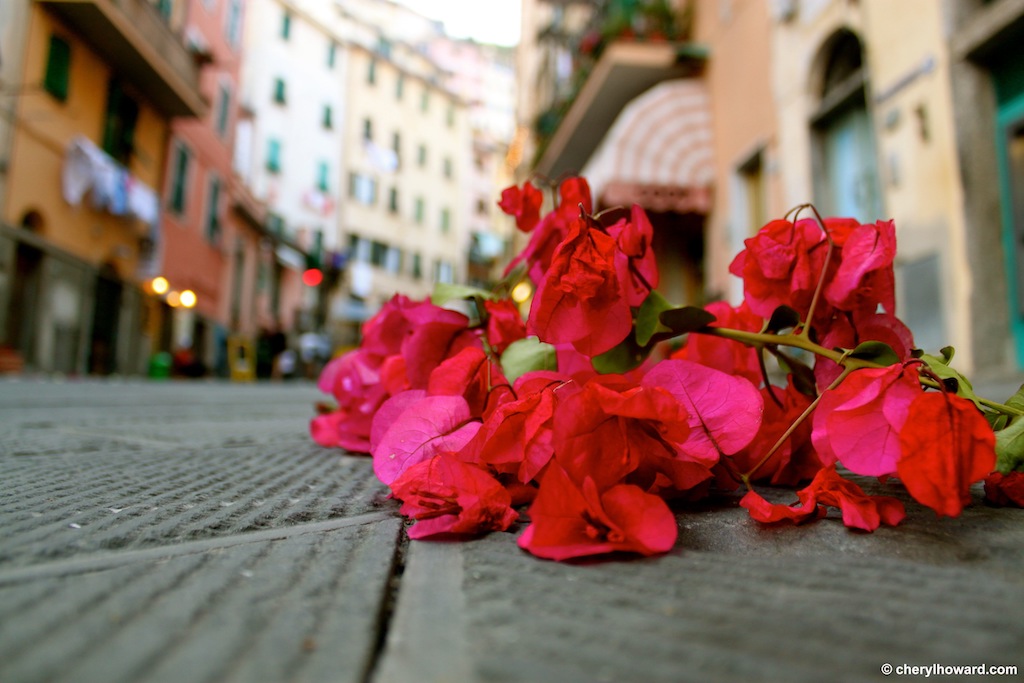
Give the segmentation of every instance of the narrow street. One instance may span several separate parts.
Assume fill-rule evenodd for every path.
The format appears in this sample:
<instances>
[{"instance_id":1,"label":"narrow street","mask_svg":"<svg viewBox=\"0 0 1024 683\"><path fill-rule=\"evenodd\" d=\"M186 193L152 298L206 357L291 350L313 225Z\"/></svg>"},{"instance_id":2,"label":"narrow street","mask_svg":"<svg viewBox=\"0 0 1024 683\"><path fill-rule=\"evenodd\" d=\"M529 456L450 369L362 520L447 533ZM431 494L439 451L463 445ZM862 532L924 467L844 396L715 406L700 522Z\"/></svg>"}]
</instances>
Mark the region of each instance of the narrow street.
<instances>
[{"instance_id":1,"label":"narrow street","mask_svg":"<svg viewBox=\"0 0 1024 683\"><path fill-rule=\"evenodd\" d=\"M937 519L931 511L909 503L906 522L868 535L849 531L836 518L801 527L761 528L729 499L679 512L680 542L667 556L571 564L542 561L519 551L514 540L523 526L468 542L407 542L396 505L373 475L370 460L320 448L305 433L320 394L311 383L246 384L142 381L41 381L0 379L0 675L2 683L73 682L321 681L335 683L617 681L879 681L882 665L1024 665L1019 605L1024 604L1024 510L985 507L979 494L959 519ZM868 491L908 498L894 486L862 481ZM770 491L775 500L792 500L792 492ZM977 678L1020 680L1019 675Z\"/></svg>"}]
</instances>

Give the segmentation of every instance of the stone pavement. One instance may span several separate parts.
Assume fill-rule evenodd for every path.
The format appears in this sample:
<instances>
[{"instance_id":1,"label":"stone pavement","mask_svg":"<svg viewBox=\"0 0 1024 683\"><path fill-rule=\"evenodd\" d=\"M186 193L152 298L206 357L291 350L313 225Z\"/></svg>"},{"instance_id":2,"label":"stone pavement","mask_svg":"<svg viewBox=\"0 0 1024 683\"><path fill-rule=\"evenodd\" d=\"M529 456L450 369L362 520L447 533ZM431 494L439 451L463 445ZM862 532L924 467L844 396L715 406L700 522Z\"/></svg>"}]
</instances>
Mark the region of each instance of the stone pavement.
<instances>
[{"instance_id":1,"label":"stone pavement","mask_svg":"<svg viewBox=\"0 0 1024 683\"><path fill-rule=\"evenodd\" d=\"M730 498L679 512L680 539L666 557L566 564L541 561L517 550L517 529L465 543L407 542L395 504L374 477L368 460L317 447L305 433L318 393L310 383L240 385L206 382L2 380L0 394L0 683L77 682L321 681L358 683L612 681L881 681L881 665L1012 665L1019 675L930 677L937 680L1024 680L1024 510L993 509L976 502L958 519L937 520L932 512L910 504L905 524L868 535L847 530L834 518L803 527L760 528ZM869 492L895 493L890 487L865 480ZM769 494L789 501L790 491Z\"/></svg>"}]
</instances>

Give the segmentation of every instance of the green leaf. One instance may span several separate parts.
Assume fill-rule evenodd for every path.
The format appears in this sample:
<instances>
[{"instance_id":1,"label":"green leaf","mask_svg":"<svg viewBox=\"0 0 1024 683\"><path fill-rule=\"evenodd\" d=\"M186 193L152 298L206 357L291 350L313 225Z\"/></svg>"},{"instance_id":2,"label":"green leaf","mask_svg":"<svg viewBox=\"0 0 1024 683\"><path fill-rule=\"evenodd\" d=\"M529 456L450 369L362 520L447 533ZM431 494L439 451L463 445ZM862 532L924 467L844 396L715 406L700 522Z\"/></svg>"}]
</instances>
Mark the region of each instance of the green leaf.
<instances>
[{"instance_id":1,"label":"green leaf","mask_svg":"<svg viewBox=\"0 0 1024 683\"><path fill-rule=\"evenodd\" d=\"M796 327L800 321L799 313L794 309L785 305L781 305L774 310L765 328L764 332L777 333L785 329Z\"/></svg>"},{"instance_id":2,"label":"green leaf","mask_svg":"<svg viewBox=\"0 0 1024 683\"><path fill-rule=\"evenodd\" d=\"M652 290L638 310L636 318L635 331L637 343L641 346L647 346L653 336L657 333L672 333L671 329L661 323L660 318L661 313L673 309L672 304L657 292Z\"/></svg>"},{"instance_id":3,"label":"green leaf","mask_svg":"<svg viewBox=\"0 0 1024 683\"><path fill-rule=\"evenodd\" d=\"M996 470L1004 474L1017 470L1024 471L1024 417L1015 417L1009 420L1008 425L1004 419L1008 416L1000 415L993 423L996 443L995 448L997 457L996 464ZM1018 409L1024 410L1024 386L1021 386L1015 394L1006 401L1005 405ZM996 428L1002 422L1002 428Z\"/></svg>"},{"instance_id":4,"label":"green leaf","mask_svg":"<svg viewBox=\"0 0 1024 683\"><path fill-rule=\"evenodd\" d=\"M879 341L867 341L860 344L850 352L849 356L855 358L872 362L886 366L893 365L899 363L900 359L897 353L888 345Z\"/></svg>"},{"instance_id":5,"label":"green leaf","mask_svg":"<svg viewBox=\"0 0 1024 683\"><path fill-rule=\"evenodd\" d=\"M717 319L714 315L702 308L693 306L685 306L664 311L659 314L660 322L668 328L674 334L679 335L696 331L708 326Z\"/></svg>"},{"instance_id":6,"label":"green leaf","mask_svg":"<svg viewBox=\"0 0 1024 683\"><path fill-rule=\"evenodd\" d=\"M953 347L947 346L940 351L941 357L929 354L921 354L920 358L934 374L940 378L950 390L954 389L951 385L955 384L955 394L972 401L980 410L984 409L973 389L973 385L967 378L949 365L954 353Z\"/></svg>"},{"instance_id":7,"label":"green leaf","mask_svg":"<svg viewBox=\"0 0 1024 683\"><path fill-rule=\"evenodd\" d=\"M437 306L441 306L450 301L457 299L471 299L475 298L490 299L494 299L494 294L490 291L475 287L465 285L442 283L436 283L431 298L431 302Z\"/></svg>"},{"instance_id":8,"label":"green leaf","mask_svg":"<svg viewBox=\"0 0 1024 683\"><path fill-rule=\"evenodd\" d=\"M538 370L557 370L557 359L555 347L550 344L542 342L536 337L529 337L512 342L501 355L501 365L504 374L511 384L519 377L528 372Z\"/></svg>"},{"instance_id":9,"label":"green leaf","mask_svg":"<svg viewBox=\"0 0 1024 683\"><path fill-rule=\"evenodd\" d=\"M625 340L609 351L592 358L592 364L595 370L602 374L614 374L627 372L637 367L644 362L650 351L650 347L641 347L636 341L634 335L630 334Z\"/></svg>"}]
</instances>

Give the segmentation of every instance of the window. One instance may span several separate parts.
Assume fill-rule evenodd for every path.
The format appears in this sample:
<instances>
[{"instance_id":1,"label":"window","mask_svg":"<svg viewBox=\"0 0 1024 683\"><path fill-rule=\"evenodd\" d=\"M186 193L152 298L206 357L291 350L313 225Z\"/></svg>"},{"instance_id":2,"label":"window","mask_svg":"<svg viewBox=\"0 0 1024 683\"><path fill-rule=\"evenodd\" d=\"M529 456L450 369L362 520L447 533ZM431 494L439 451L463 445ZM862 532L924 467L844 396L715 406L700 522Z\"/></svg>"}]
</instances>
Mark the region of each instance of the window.
<instances>
[{"instance_id":1,"label":"window","mask_svg":"<svg viewBox=\"0 0 1024 683\"><path fill-rule=\"evenodd\" d=\"M388 245L380 241L375 240L371 243L370 262L373 266L385 267L388 249Z\"/></svg>"},{"instance_id":2,"label":"window","mask_svg":"<svg viewBox=\"0 0 1024 683\"><path fill-rule=\"evenodd\" d=\"M376 59L371 59L368 66L367 77L367 83L372 85L376 83Z\"/></svg>"},{"instance_id":3,"label":"window","mask_svg":"<svg viewBox=\"0 0 1024 683\"><path fill-rule=\"evenodd\" d=\"M331 105L324 105L323 111L322 124L323 128L328 129L333 129L333 113Z\"/></svg>"},{"instance_id":4,"label":"window","mask_svg":"<svg viewBox=\"0 0 1024 683\"><path fill-rule=\"evenodd\" d=\"M388 211L396 215L399 211L399 200L398 189L395 187L389 189Z\"/></svg>"},{"instance_id":5,"label":"window","mask_svg":"<svg viewBox=\"0 0 1024 683\"><path fill-rule=\"evenodd\" d=\"M318 190L322 192L327 192L329 185L329 167L328 162L322 161L318 163L317 174L317 180L316 185Z\"/></svg>"},{"instance_id":6,"label":"window","mask_svg":"<svg viewBox=\"0 0 1024 683\"><path fill-rule=\"evenodd\" d=\"M184 214L186 206L187 184L191 155L188 147L179 142L174 150L173 167L171 174L171 185L169 194L168 209L179 215Z\"/></svg>"},{"instance_id":7,"label":"window","mask_svg":"<svg viewBox=\"0 0 1024 683\"><path fill-rule=\"evenodd\" d=\"M425 86L421 96L420 107L421 111L426 112L429 106L429 90Z\"/></svg>"},{"instance_id":8,"label":"window","mask_svg":"<svg viewBox=\"0 0 1024 683\"><path fill-rule=\"evenodd\" d=\"M392 137L392 149L394 153L396 162L396 167L400 166L401 162L401 132L395 131Z\"/></svg>"},{"instance_id":9,"label":"window","mask_svg":"<svg viewBox=\"0 0 1024 683\"><path fill-rule=\"evenodd\" d=\"M367 118L363 120L363 132L362 136L364 141L372 141L373 137L373 124L371 119Z\"/></svg>"},{"instance_id":10,"label":"window","mask_svg":"<svg viewBox=\"0 0 1024 683\"><path fill-rule=\"evenodd\" d=\"M351 173L349 177L349 195L360 203L370 206L376 204L377 186L377 181L373 177L357 173Z\"/></svg>"},{"instance_id":11,"label":"window","mask_svg":"<svg viewBox=\"0 0 1024 683\"><path fill-rule=\"evenodd\" d=\"M282 19L280 33L281 38L286 41L290 39L292 18L290 12L286 11L282 14Z\"/></svg>"},{"instance_id":12,"label":"window","mask_svg":"<svg viewBox=\"0 0 1024 683\"><path fill-rule=\"evenodd\" d=\"M274 78L273 95L273 101L280 104L286 103L286 86L285 81L281 78Z\"/></svg>"},{"instance_id":13,"label":"window","mask_svg":"<svg viewBox=\"0 0 1024 683\"><path fill-rule=\"evenodd\" d=\"M218 243L221 234L220 205L221 183L219 176L211 174L208 189L208 199L205 226L205 230L206 238L212 243Z\"/></svg>"},{"instance_id":14,"label":"window","mask_svg":"<svg viewBox=\"0 0 1024 683\"><path fill-rule=\"evenodd\" d=\"M415 253L412 255L411 274L413 278L418 279L422 278L422 258L419 253Z\"/></svg>"},{"instance_id":15,"label":"window","mask_svg":"<svg viewBox=\"0 0 1024 683\"><path fill-rule=\"evenodd\" d=\"M453 166L452 161L450 157L445 157L443 160L443 171L444 177L449 179L452 178L453 172Z\"/></svg>"},{"instance_id":16,"label":"window","mask_svg":"<svg viewBox=\"0 0 1024 683\"><path fill-rule=\"evenodd\" d=\"M285 231L285 222L282 216L274 213L268 213L266 217L266 228L272 235L283 236Z\"/></svg>"},{"instance_id":17,"label":"window","mask_svg":"<svg viewBox=\"0 0 1024 683\"><path fill-rule=\"evenodd\" d=\"M216 116L215 125L218 135L223 138L227 135L230 109L230 89L225 85L221 85L218 91L218 101L216 111Z\"/></svg>"},{"instance_id":18,"label":"window","mask_svg":"<svg viewBox=\"0 0 1024 683\"><path fill-rule=\"evenodd\" d=\"M387 254L386 254L384 267L389 273L396 274L401 273L402 259L402 251L398 248L393 246L388 248Z\"/></svg>"},{"instance_id":19,"label":"window","mask_svg":"<svg viewBox=\"0 0 1024 683\"><path fill-rule=\"evenodd\" d=\"M420 197L416 197L414 205L414 219L417 224L422 224L424 220L425 208L424 198Z\"/></svg>"},{"instance_id":20,"label":"window","mask_svg":"<svg viewBox=\"0 0 1024 683\"><path fill-rule=\"evenodd\" d=\"M134 149L134 134L139 112L139 107L135 100L125 93L118 81L112 80L109 86L106 113L103 128L103 150L121 164L127 165Z\"/></svg>"},{"instance_id":21,"label":"window","mask_svg":"<svg viewBox=\"0 0 1024 683\"><path fill-rule=\"evenodd\" d=\"M333 40L328 43L326 64L329 69L333 69L335 65L337 48L337 44Z\"/></svg>"},{"instance_id":22,"label":"window","mask_svg":"<svg viewBox=\"0 0 1024 683\"><path fill-rule=\"evenodd\" d=\"M454 127L455 121L455 105L450 102L446 111L446 123L449 128Z\"/></svg>"},{"instance_id":23,"label":"window","mask_svg":"<svg viewBox=\"0 0 1024 683\"><path fill-rule=\"evenodd\" d=\"M404 74L399 74L396 80L396 89L395 93L397 101L403 99L404 87L404 83L405 79Z\"/></svg>"},{"instance_id":24,"label":"window","mask_svg":"<svg viewBox=\"0 0 1024 683\"><path fill-rule=\"evenodd\" d=\"M453 282L453 269L451 264L446 261L440 259L434 260L434 281L438 283L449 283Z\"/></svg>"},{"instance_id":25,"label":"window","mask_svg":"<svg viewBox=\"0 0 1024 683\"><path fill-rule=\"evenodd\" d=\"M69 43L55 35L51 35L44 79L44 89L59 101L63 102L67 100L69 81L69 73L71 52Z\"/></svg>"},{"instance_id":26,"label":"window","mask_svg":"<svg viewBox=\"0 0 1024 683\"><path fill-rule=\"evenodd\" d=\"M485 216L489 215L489 201L483 198L478 198L476 202L476 213L481 216Z\"/></svg>"},{"instance_id":27,"label":"window","mask_svg":"<svg viewBox=\"0 0 1024 683\"><path fill-rule=\"evenodd\" d=\"M425 145L419 144L417 151L417 162L418 166L422 168L426 165L427 161L427 150Z\"/></svg>"},{"instance_id":28,"label":"window","mask_svg":"<svg viewBox=\"0 0 1024 683\"><path fill-rule=\"evenodd\" d=\"M450 231L451 225L451 214L450 209L446 208L442 208L440 215L440 226L441 232L446 234Z\"/></svg>"},{"instance_id":29,"label":"window","mask_svg":"<svg viewBox=\"0 0 1024 683\"><path fill-rule=\"evenodd\" d=\"M237 48L240 42L241 26L241 10L242 12L241 0L230 0L228 5L227 16L225 24L225 35L228 41L231 46Z\"/></svg>"},{"instance_id":30,"label":"window","mask_svg":"<svg viewBox=\"0 0 1024 683\"><path fill-rule=\"evenodd\" d=\"M388 60L391 57L392 45L390 41L382 36L379 36L377 43L376 52Z\"/></svg>"},{"instance_id":31,"label":"window","mask_svg":"<svg viewBox=\"0 0 1024 683\"><path fill-rule=\"evenodd\" d=\"M168 23L171 19L173 11L173 0L157 0L156 4L156 8L161 17Z\"/></svg>"},{"instance_id":32,"label":"window","mask_svg":"<svg viewBox=\"0 0 1024 683\"><path fill-rule=\"evenodd\" d=\"M268 140L266 166L267 170L273 173L279 173L281 170L281 144L279 140L273 138Z\"/></svg>"}]
</instances>

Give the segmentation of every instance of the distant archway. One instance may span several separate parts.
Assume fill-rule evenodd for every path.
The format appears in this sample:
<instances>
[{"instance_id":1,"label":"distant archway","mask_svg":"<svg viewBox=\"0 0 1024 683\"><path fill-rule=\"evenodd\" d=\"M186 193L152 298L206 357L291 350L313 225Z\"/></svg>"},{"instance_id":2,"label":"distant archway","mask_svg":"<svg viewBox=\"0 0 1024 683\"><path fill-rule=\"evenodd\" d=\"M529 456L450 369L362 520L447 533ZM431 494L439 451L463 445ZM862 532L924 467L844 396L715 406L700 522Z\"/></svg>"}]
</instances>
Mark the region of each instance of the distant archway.
<instances>
[{"instance_id":1,"label":"distant archway","mask_svg":"<svg viewBox=\"0 0 1024 683\"><path fill-rule=\"evenodd\" d=\"M827 215L852 217L866 223L883 218L877 160L872 119L869 107L867 72L864 61L864 52L860 39L849 29L840 29L831 35L823 44L814 63L809 86L818 99L818 105L811 118L812 158L815 204Z\"/></svg>"}]
</instances>

